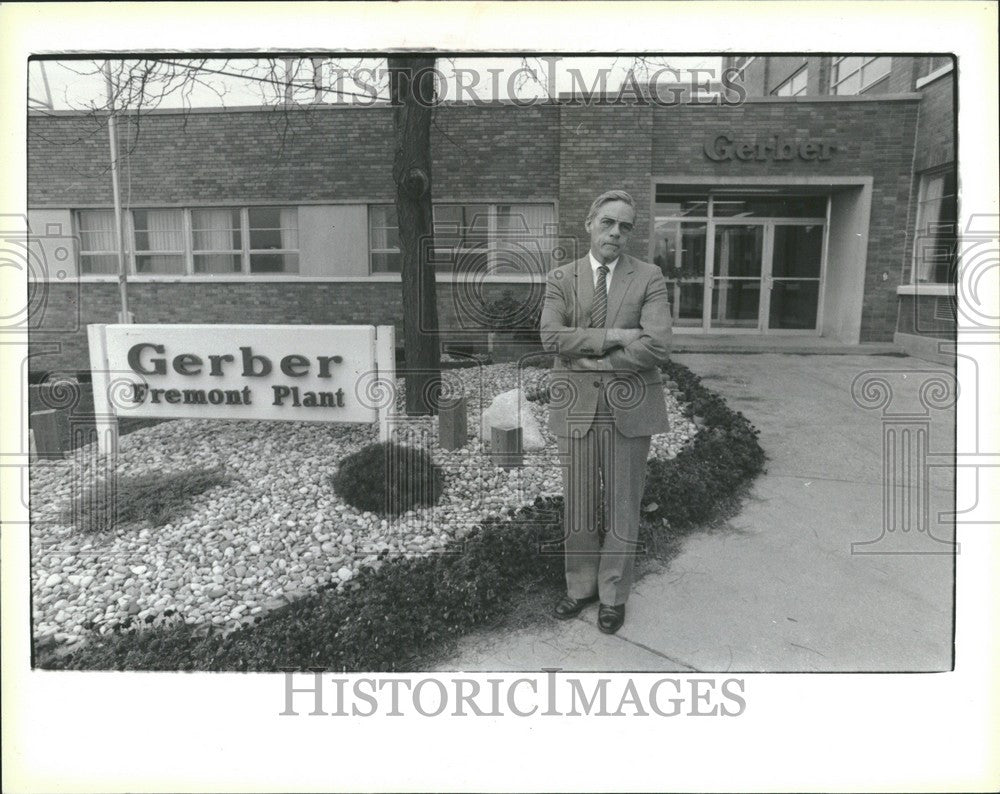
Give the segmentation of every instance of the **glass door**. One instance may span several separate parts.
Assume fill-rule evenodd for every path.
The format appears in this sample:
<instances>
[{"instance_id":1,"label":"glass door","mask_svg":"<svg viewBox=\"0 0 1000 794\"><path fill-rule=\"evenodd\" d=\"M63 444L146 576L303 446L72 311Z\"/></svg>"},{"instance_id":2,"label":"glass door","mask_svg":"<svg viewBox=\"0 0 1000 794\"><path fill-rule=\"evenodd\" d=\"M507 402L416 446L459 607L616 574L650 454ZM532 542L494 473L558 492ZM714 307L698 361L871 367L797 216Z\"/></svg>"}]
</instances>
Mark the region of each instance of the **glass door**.
<instances>
[{"instance_id":1,"label":"glass door","mask_svg":"<svg viewBox=\"0 0 1000 794\"><path fill-rule=\"evenodd\" d=\"M742 224L716 223L714 226L712 268L709 290L711 294L710 301L709 328L729 331L757 331L761 330L762 286L764 266L765 223Z\"/></svg>"},{"instance_id":2,"label":"glass door","mask_svg":"<svg viewBox=\"0 0 1000 794\"><path fill-rule=\"evenodd\" d=\"M762 315L767 318L766 329L770 331L803 331L816 330L821 282L824 235L824 225L773 223L769 229L770 254L765 282L767 287Z\"/></svg>"},{"instance_id":3,"label":"glass door","mask_svg":"<svg viewBox=\"0 0 1000 794\"><path fill-rule=\"evenodd\" d=\"M829 223L829 200L827 196L786 194L762 188L753 192L735 189L675 191L664 185L656 185L649 257L661 268L668 288L674 326L686 332L732 333L815 333L819 326L827 227Z\"/></svg>"},{"instance_id":4,"label":"glass door","mask_svg":"<svg viewBox=\"0 0 1000 794\"><path fill-rule=\"evenodd\" d=\"M683 221L658 219L654 227L654 247L653 260L661 269L666 280L669 298L672 309L674 326L701 328L703 323L704 272L705 266L707 231L707 221Z\"/></svg>"}]
</instances>

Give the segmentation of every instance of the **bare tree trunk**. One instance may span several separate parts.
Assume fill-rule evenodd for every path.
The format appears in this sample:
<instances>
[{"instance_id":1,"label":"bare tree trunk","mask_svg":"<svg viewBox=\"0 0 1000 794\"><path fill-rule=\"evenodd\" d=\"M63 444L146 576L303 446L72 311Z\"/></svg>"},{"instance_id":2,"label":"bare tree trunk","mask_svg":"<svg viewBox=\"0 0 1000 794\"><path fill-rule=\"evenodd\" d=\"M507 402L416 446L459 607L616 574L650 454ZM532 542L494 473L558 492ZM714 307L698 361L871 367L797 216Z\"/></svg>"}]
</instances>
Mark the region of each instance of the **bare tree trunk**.
<instances>
[{"instance_id":1,"label":"bare tree trunk","mask_svg":"<svg viewBox=\"0 0 1000 794\"><path fill-rule=\"evenodd\" d=\"M431 110L434 89L433 74L434 59L426 57L390 56L388 60L390 75L390 94L393 107L394 147L393 177L395 184L401 255L406 383L406 411L410 416L436 413L440 383L440 359L435 274L428 260L433 239L430 142Z\"/></svg>"}]
</instances>

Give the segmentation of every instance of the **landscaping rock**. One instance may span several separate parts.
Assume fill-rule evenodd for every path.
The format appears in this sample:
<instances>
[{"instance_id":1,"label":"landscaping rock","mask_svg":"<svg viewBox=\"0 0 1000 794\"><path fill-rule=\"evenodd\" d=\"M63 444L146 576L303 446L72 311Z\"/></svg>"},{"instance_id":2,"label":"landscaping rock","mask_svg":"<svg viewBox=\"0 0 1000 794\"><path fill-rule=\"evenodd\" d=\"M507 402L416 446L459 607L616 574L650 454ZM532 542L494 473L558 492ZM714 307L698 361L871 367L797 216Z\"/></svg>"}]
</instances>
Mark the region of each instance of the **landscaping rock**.
<instances>
[{"instance_id":1,"label":"landscaping rock","mask_svg":"<svg viewBox=\"0 0 1000 794\"><path fill-rule=\"evenodd\" d=\"M512 511L542 496L560 496L562 488L554 440L547 428L547 406L519 396L545 384L546 371L505 364L449 371L464 382L467 399L469 438L464 449L446 450L437 445L436 416L414 419L411 443L425 444L443 473L444 489L437 504L392 517L358 510L343 502L328 483L341 459L378 439L374 426L281 422L182 420L163 423L121 436L116 464L118 477L159 477L172 472L231 464L234 450L239 450L238 476L192 501L184 513L157 527L131 525L109 533L85 533L64 523L61 511L74 495L75 483L93 481L109 465L86 446L31 472L33 592L35 636L109 631L109 625L148 608L151 615L171 608L180 622L233 626L233 615L257 615L289 603L283 593L309 592L328 583L360 587L359 570L379 567L378 553L414 556L436 553L464 537L489 514L513 518ZM526 466L509 474L492 465L482 431L494 395L502 395L523 421L537 430L542 445L533 449L525 432ZM697 431L670 390L663 392L672 427L669 433L652 436L650 458L673 458Z\"/></svg>"}]
</instances>

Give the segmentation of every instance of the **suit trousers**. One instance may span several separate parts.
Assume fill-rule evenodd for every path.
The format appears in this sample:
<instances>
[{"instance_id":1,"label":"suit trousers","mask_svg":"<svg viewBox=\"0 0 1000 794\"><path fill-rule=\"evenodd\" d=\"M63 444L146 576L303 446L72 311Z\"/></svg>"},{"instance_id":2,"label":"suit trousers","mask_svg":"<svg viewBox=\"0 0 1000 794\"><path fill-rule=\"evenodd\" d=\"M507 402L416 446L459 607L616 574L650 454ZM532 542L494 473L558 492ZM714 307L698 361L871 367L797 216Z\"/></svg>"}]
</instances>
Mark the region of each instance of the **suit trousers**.
<instances>
[{"instance_id":1,"label":"suit trousers","mask_svg":"<svg viewBox=\"0 0 1000 794\"><path fill-rule=\"evenodd\" d=\"M558 437L564 491L564 535L567 594L573 598L585 598L598 594L601 604L624 605L630 593L637 545L640 509L651 436L627 437L618 432L602 385L599 393L594 421L585 433L574 432L571 419L568 429L569 437ZM603 517L605 532L603 547L599 541L599 515Z\"/></svg>"}]
</instances>

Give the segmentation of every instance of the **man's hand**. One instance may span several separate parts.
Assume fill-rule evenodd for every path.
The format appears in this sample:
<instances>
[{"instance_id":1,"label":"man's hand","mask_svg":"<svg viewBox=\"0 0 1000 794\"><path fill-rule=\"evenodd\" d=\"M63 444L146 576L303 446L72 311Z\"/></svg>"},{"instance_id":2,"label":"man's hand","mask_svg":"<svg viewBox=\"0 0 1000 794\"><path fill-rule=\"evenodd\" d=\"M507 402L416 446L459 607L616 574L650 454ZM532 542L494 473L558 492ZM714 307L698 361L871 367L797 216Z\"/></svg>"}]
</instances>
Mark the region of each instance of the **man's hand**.
<instances>
[{"instance_id":1,"label":"man's hand","mask_svg":"<svg viewBox=\"0 0 1000 794\"><path fill-rule=\"evenodd\" d=\"M606 371L612 368L606 357L580 357L572 360L572 369L576 371Z\"/></svg>"},{"instance_id":2,"label":"man's hand","mask_svg":"<svg viewBox=\"0 0 1000 794\"><path fill-rule=\"evenodd\" d=\"M617 346L624 347L639 339L642 334L642 330L630 328L626 329L612 328L607 330L605 348L606 350Z\"/></svg>"}]
</instances>

